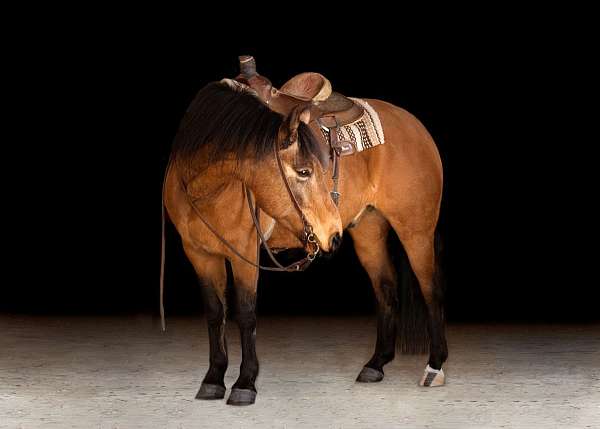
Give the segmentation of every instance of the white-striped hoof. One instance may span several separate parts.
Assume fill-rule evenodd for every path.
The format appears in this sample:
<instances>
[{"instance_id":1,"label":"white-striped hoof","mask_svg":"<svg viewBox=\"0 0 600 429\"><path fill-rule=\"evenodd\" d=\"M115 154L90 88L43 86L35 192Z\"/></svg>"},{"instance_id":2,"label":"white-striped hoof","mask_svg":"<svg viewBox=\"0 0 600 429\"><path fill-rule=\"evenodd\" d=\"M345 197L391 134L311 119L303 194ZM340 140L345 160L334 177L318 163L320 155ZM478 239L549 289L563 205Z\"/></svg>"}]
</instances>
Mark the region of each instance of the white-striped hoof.
<instances>
[{"instance_id":1,"label":"white-striped hoof","mask_svg":"<svg viewBox=\"0 0 600 429\"><path fill-rule=\"evenodd\" d=\"M443 386L445 383L445 377L443 369L435 370L428 365L425 369L423 377L420 381L419 385L425 387L434 387Z\"/></svg>"}]
</instances>

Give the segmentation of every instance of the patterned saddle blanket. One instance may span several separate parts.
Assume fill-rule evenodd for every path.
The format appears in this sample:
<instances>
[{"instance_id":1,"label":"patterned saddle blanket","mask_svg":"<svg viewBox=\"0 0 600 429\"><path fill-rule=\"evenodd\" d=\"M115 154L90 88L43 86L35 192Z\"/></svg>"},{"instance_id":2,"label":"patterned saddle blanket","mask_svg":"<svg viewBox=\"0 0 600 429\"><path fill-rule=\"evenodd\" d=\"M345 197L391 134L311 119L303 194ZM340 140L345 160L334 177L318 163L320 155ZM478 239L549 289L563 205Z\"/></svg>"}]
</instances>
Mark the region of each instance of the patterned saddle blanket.
<instances>
[{"instance_id":1,"label":"patterned saddle blanket","mask_svg":"<svg viewBox=\"0 0 600 429\"><path fill-rule=\"evenodd\" d=\"M342 147L342 156L372 148L385 143L385 138L379 116L375 110L369 105L367 101L357 98L350 98L353 102L358 104L362 107L364 111L361 117L354 121L334 128L337 135L337 139L340 143ZM330 129L322 124L318 124L322 136L326 144L330 144Z\"/></svg>"}]
</instances>

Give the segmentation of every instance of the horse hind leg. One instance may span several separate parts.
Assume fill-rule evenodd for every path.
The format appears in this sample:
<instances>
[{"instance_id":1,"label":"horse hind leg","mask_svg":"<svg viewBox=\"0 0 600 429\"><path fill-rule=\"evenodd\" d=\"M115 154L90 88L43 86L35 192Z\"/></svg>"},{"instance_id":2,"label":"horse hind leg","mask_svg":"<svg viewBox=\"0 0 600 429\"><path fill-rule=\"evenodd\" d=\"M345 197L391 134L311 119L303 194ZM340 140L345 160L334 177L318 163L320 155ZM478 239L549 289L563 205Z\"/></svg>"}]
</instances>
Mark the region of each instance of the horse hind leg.
<instances>
[{"instance_id":1,"label":"horse hind leg","mask_svg":"<svg viewBox=\"0 0 600 429\"><path fill-rule=\"evenodd\" d=\"M387 247L387 236L391 225L377 211L371 211L366 213L356 226L348 230L353 239L356 253L360 261L370 278L377 302L377 339L374 353L369 361L365 365L357 378L357 382L378 382L384 378L383 366L392 360L395 355L396 333L396 316L398 304L396 275Z\"/></svg>"},{"instance_id":2,"label":"horse hind leg","mask_svg":"<svg viewBox=\"0 0 600 429\"><path fill-rule=\"evenodd\" d=\"M226 311L226 300L225 295L227 276L224 258L210 255L198 250L184 246L185 251L199 278L202 289L208 328L210 353L209 367L195 399L224 399L225 390L224 377L228 364L227 347L225 335Z\"/></svg>"},{"instance_id":3,"label":"horse hind leg","mask_svg":"<svg viewBox=\"0 0 600 429\"><path fill-rule=\"evenodd\" d=\"M405 250L412 269L418 281L420 289L426 305L427 315L427 331L429 339L429 359L423 376L420 381L420 386L431 387L440 386L445 383L445 377L442 367L448 356L448 351L445 333L445 322L443 304L443 291L439 279L438 262L436 258L434 233L423 234L411 233L405 233L404 229L392 221L392 225L396 231Z\"/></svg>"}]
</instances>

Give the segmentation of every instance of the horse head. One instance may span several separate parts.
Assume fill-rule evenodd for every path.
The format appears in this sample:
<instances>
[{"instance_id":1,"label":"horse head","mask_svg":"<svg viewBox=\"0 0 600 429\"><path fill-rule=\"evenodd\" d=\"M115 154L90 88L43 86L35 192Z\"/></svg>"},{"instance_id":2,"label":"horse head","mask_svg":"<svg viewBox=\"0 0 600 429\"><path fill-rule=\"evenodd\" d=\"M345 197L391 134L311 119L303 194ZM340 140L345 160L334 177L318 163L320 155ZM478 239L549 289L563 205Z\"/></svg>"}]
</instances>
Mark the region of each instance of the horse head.
<instances>
[{"instance_id":1,"label":"horse head","mask_svg":"<svg viewBox=\"0 0 600 429\"><path fill-rule=\"evenodd\" d=\"M293 234L307 247L307 235L312 233L323 251L328 252L333 251L341 244L342 224L339 212L331 197L326 171L329 160L329 154L324 145L317 140L307 125L310 121L310 106L297 106L283 121L278 131L277 138L272 157L266 157L258 163L248 165L246 181L255 195L260 208L276 220L278 224Z\"/></svg>"}]
</instances>

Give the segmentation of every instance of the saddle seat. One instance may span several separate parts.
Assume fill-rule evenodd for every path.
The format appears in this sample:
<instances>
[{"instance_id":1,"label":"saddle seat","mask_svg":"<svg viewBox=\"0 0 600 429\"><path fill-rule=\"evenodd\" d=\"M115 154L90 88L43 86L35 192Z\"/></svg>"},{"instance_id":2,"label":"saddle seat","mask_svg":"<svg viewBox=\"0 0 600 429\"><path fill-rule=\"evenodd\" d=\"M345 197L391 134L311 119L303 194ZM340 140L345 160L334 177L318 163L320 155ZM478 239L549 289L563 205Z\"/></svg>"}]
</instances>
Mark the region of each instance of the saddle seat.
<instances>
[{"instance_id":1,"label":"saddle seat","mask_svg":"<svg viewBox=\"0 0 600 429\"><path fill-rule=\"evenodd\" d=\"M310 103L311 107L311 117L321 125L329 128L348 124L355 121L360 118L363 113L363 108L355 103L350 99L339 93L332 91L332 87L330 81L324 76L318 73L310 72L306 72L297 75L288 80L280 89L276 91L276 97L286 98L287 104L293 104L297 105L306 103Z\"/></svg>"},{"instance_id":2,"label":"saddle seat","mask_svg":"<svg viewBox=\"0 0 600 429\"><path fill-rule=\"evenodd\" d=\"M288 80L278 91L293 98L297 98L299 102L306 101L318 102L327 100L330 96L332 92L331 84L328 79L318 73L306 72L297 75Z\"/></svg>"}]
</instances>

